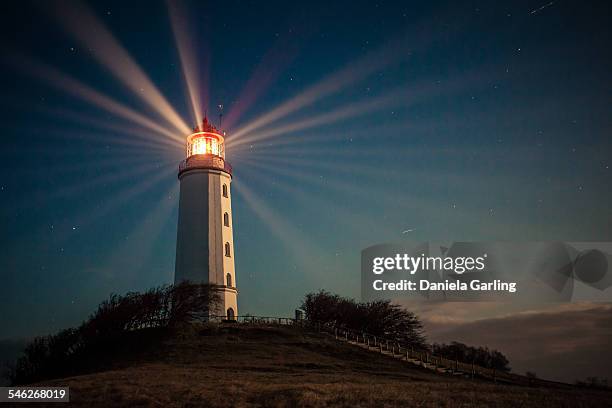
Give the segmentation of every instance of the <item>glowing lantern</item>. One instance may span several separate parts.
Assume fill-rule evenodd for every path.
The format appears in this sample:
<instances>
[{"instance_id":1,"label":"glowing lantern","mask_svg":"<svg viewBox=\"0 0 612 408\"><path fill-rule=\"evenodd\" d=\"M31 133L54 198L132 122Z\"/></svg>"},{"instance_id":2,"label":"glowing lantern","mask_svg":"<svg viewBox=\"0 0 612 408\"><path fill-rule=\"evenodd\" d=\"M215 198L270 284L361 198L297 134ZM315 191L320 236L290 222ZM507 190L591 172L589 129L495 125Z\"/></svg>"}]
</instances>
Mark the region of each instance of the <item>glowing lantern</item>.
<instances>
[{"instance_id":1,"label":"glowing lantern","mask_svg":"<svg viewBox=\"0 0 612 408\"><path fill-rule=\"evenodd\" d=\"M201 130L198 128L194 129L194 133L189 136L187 140L187 150L186 154L188 158L194 155L212 155L224 158L224 138L219 130L217 129L205 119L204 120Z\"/></svg>"}]
</instances>

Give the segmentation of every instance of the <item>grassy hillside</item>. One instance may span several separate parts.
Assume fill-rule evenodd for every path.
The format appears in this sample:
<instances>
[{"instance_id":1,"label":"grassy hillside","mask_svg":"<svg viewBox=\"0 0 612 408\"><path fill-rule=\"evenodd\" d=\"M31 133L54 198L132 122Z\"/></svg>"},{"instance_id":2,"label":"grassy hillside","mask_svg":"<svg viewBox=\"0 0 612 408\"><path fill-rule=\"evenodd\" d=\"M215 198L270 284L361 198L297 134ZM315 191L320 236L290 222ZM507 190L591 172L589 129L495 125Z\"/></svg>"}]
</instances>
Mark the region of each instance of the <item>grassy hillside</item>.
<instances>
[{"instance_id":1,"label":"grassy hillside","mask_svg":"<svg viewBox=\"0 0 612 408\"><path fill-rule=\"evenodd\" d=\"M72 401L79 406L209 406L213 407L246 406L280 407L289 406L323 407L328 406L432 406L524 406L553 407L612 406L612 392L564 388L537 388L497 385L490 383L442 375L337 341L328 336L292 328L231 325L218 326L195 326L184 329L150 346L129 354L130 358L120 357L104 362L105 371L61 379L45 381L41 384L70 387Z\"/></svg>"}]
</instances>

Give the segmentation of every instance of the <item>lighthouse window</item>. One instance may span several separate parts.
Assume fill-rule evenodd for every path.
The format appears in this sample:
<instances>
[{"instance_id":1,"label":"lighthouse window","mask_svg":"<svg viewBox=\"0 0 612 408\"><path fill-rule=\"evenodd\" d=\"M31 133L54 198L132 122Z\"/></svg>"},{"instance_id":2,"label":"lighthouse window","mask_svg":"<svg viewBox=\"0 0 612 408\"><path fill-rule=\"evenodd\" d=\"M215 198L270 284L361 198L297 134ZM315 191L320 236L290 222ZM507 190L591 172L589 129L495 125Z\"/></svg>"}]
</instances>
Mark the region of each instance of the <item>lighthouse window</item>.
<instances>
[{"instance_id":1,"label":"lighthouse window","mask_svg":"<svg viewBox=\"0 0 612 408\"><path fill-rule=\"evenodd\" d=\"M223 195L224 197L228 197L228 189L226 184L223 184L222 191L223 189Z\"/></svg>"},{"instance_id":2,"label":"lighthouse window","mask_svg":"<svg viewBox=\"0 0 612 408\"><path fill-rule=\"evenodd\" d=\"M231 274L228 273L226 276L227 286L232 287L232 279Z\"/></svg>"},{"instance_id":3,"label":"lighthouse window","mask_svg":"<svg viewBox=\"0 0 612 408\"><path fill-rule=\"evenodd\" d=\"M224 226L230 227L229 226L229 214L226 212L223 217L224 221Z\"/></svg>"},{"instance_id":4,"label":"lighthouse window","mask_svg":"<svg viewBox=\"0 0 612 408\"><path fill-rule=\"evenodd\" d=\"M193 140L191 146L191 151L190 155L201 154L208 154L219 155L219 144L217 140L213 138L203 137L198 137Z\"/></svg>"},{"instance_id":5,"label":"lighthouse window","mask_svg":"<svg viewBox=\"0 0 612 408\"><path fill-rule=\"evenodd\" d=\"M225 256L227 257L231 257L231 250L229 242L226 242L225 245Z\"/></svg>"}]
</instances>

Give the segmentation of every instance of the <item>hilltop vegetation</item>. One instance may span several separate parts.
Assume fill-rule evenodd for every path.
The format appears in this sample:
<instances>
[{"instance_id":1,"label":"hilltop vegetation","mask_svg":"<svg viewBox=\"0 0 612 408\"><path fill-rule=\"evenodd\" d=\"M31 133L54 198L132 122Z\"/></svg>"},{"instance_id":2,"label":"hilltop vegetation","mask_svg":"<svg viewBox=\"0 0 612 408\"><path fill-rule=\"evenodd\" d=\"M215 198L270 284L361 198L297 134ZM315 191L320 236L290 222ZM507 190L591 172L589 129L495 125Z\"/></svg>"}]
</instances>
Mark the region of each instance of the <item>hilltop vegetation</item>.
<instances>
[{"instance_id":1,"label":"hilltop vegetation","mask_svg":"<svg viewBox=\"0 0 612 408\"><path fill-rule=\"evenodd\" d=\"M420 347L428 347L418 316L387 302L360 303L324 292L306 295L302 306L314 325L275 326L261 323L239 324L233 322L209 323L206 318L218 300L218 296L211 286L183 284L156 288L143 293L129 293L123 296L112 295L81 326L38 338L28 345L13 374L13 383L55 386L69 386L72 405L89 407L132 406L282 407L289 406L323 407L386 406L531 406L535 407L566 406L571 407L612 405L612 394L607 391L556 385L535 387L503 385L439 373L339 341L332 336L312 329L324 325L360 330ZM456 344L437 346L439 352L482 358L484 363L508 365L488 349Z\"/></svg>"},{"instance_id":2,"label":"hilltop vegetation","mask_svg":"<svg viewBox=\"0 0 612 408\"><path fill-rule=\"evenodd\" d=\"M96 312L77 328L69 328L52 335L37 337L26 346L22 357L18 359L15 367L10 376L13 384L26 384L36 381L98 370L104 367L104 363L108 358L122 352L128 358L130 350L141 348L159 341L163 333L182 324L200 321L206 318L219 301L219 295L210 285L182 283L178 285L157 287L141 293L134 292L123 295L112 294L109 299L101 303Z\"/></svg>"},{"instance_id":3,"label":"hilltop vegetation","mask_svg":"<svg viewBox=\"0 0 612 408\"><path fill-rule=\"evenodd\" d=\"M387 300L382 300L364 303L360 302L324 291L307 294L304 299L301 306L309 320L326 324L335 327L341 327L356 331L368 333L372 335L380 336L390 340L420 348L427 348L426 340L421 322L416 315Z\"/></svg>"},{"instance_id":4,"label":"hilltop vegetation","mask_svg":"<svg viewBox=\"0 0 612 408\"><path fill-rule=\"evenodd\" d=\"M99 373L48 381L42 384L70 386L72 403L76 406L103 407L163 406L168 407L198 406L215 407L375 407L388 406L455 407L459 406L536 407L558 407L611 406L612 398L608 392L562 388L541 388L500 385L439 374L335 340L332 336L294 327L276 327L227 323L223 324L197 324L175 329L153 347L135 352L127 363L123 357L111 358L106 369Z\"/></svg>"}]
</instances>

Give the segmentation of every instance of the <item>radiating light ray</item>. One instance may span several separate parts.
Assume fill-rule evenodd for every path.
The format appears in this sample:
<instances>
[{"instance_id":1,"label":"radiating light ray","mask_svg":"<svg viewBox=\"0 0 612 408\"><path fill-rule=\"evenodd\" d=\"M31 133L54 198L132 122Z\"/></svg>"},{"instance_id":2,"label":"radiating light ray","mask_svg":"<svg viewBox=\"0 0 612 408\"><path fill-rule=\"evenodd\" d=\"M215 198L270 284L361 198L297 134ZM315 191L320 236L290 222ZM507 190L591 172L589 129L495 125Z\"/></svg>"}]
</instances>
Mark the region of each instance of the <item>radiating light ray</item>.
<instances>
[{"instance_id":1,"label":"radiating light ray","mask_svg":"<svg viewBox=\"0 0 612 408\"><path fill-rule=\"evenodd\" d=\"M114 117L104 120L96 117L72 110L64 108L33 105L27 108L49 116L54 120L60 117L76 124L112 131L115 134L123 135L123 137L118 136L108 137L109 143L137 146L142 146L142 148L152 148L149 150L163 149L167 151L171 149L182 152L184 148L184 143L179 143L177 140L168 138L167 136L144 128L140 126L130 126L118 122L118 118ZM72 130L57 129L54 131L48 124L38 129L38 133L47 135L54 132L60 136L66 134L70 137L69 132L73 132L74 137L78 139L78 135ZM30 133L34 133L33 128L30 127ZM20 130L22 125L15 129ZM79 131L79 133L88 133L83 131Z\"/></svg>"},{"instance_id":2,"label":"radiating light ray","mask_svg":"<svg viewBox=\"0 0 612 408\"><path fill-rule=\"evenodd\" d=\"M247 160L242 163L258 169L270 172L280 177L294 179L292 180L314 185L320 188L338 189L335 191L343 191L350 194L359 194L361 189L360 185L352 186L345 182L339 182L321 174L315 175L312 170L307 170L283 167L280 167L271 163Z\"/></svg>"},{"instance_id":3,"label":"radiating light ray","mask_svg":"<svg viewBox=\"0 0 612 408\"><path fill-rule=\"evenodd\" d=\"M255 128L249 129L250 135L240 137L245 133L240 130L232 135L227 143L229 148L235 148L241 145L250 144L280 135L286 135L309 128L333 123L337 121L382 109L395 105L399 105L403 108L417 102L424 102L441 95L453 94L467 89L488 86L494 79L498 79L498 74L487 73L479 72L469 72L443 81L439 80L422 81L415 84L407 84L370 100L364 100L357 103L348 105L333 111L300 121L296 121L267 130L255 132ZM261 124L257 129L266 125Z\"/></svg>"},{"instance_id":4,"label":"radiating light ray","mask_svg":"<svg viewBox=\"0 0 612 408\"><path fill-rule=\"evenodd\" d=\"M172 219L170 215L178 203L177 199L179 188L178 183L174 183L171 187L161 195L152 209L142 214L137 225L134 226L132 231L126 236L125 240L117 244L101 267L110 273L108 278L121 280L132 291L137 284L136 279L142 280L142 268L149 259L156 242L166 224Z\"/></svg>"},{"instance_id":5,"label":"radiating light ray","mask_svg":"<svg viewBox=\"0 0 612 408\"><path fill-rule=\"evenodd\" d=\"M76 139L91 142L93 148L103 149L112 146L114 150L120 149L121 150L132 154L135 156L146 155L151 159L151 153L164 154L169 154L168 147L154 144L149 144L141 140L127 139L124 137L117 136L111 137L107 134L101 134L89 132L82 132L82 133L71 135L66 135L67 139Z\"/></svg>"},{"instance_id":6,"label":"radiating light ray","mask_svg":"<svg viewBox=\"0 0 612 408\"><path fill-rule=\"evenodd\" d=\"M360 200L350 207L350 217L355 217L353 221L356 225L366 225L368 221L372 221L372 204L367 204L368 199L376 199L375 205L381 209L380 214L376 222L382 224L377 226L371 223L370 228L364 230L360 233L366 233L368 238L368 244L377 241L375 234L380 233L380 239L387 240L390 234L396 234L400 238L401 231L399 222L403 222L396 214L393 219L386 220L386 214L395 211L406 214L417 219L444 217L444 222L454 226L450 229L462 230L469 226L482 225L483 210L472 206L461 207L449 212L450 204L437 198L425 198L421 195L410 195L405 192L376 188L369 188L363 194L363 213L358 212ZM289 186L299 189L302 183L297 183L292 179L293 175L270 165L267 170L275 174L274 183L268 182L271 187L275 187L284 182L279 182L278 177L286 177ZM489 225L482 231L476 232L490 235L496 229L526 229L528 225L520 226L509 224L499 220L489 220L495 223L495 229ZM252 176L254 181L262 182L271 178L259 168L246 170L245 175ZM471 176L461 176L462 179L455 179L447 182L463 185L473 184L475 178ZM489 181L499 186L508 187L508 179L492 176ZM419 234L430 234L425 223L419 230ZM330 191L336 192L336 186L321 184L326 187L331 187ZM339 214L340 218L344 216L348 208L344 208ZM333 208L334 202L332 198L326 207ZM459 237L452 237L449 239L466 239L466 235ZM320 222L318 213L312 221ZM318 196L329 197L329 195L323 192ZM440 174L440 182L447 177ZM309 192L305 197L310 197L314 194ZM479 239L472 235L467 239ZM482 193L483 189L479 189L475 194ZM248 162L247 167L252 165Z\"/></svg>"},{"instance_id":7,"label":"radiating light ray","mask_svg":"<svg viewBox=\"0 0 612 408\"><path fill-rule=\"evenodd\" d=\"M131 121L154 131L165 135L182 143L184 141L173 132L161 126L147 117L124 105L101 93L73 78L39 61L34 61L31 59L22 57L19 62L10 59L9 62L28 73L34 76L45 80L47 84L78 98L111 113L123 118Z\"/></svg>"},{"instance_id":8,"label":"radiating light ray","mask_svg":"<svg viewBox=\"0 0 612 408\"><path fill-rule=\"evenodd\" d=\"M123 167L143 162L152 161L151 157L141 156L136 157L132 154L117 154L121 152L113 152L110 157L99 156L89 157L85 157L77 154L74 159L64 159L61 163L51 166L45 170L45 176L59 178L71 173L77 173L85 170L94 168L103 173L115 167ZM40 169L34 166L28 168L21 171L31 172L32 176L40 176ZM153 158L157 161L157 156Z\"/></svg>"},{"instance_id":9,"label":"radiating light ray","mask_svg":"<svg viewBox=\"0 0 612 408\"><path fill-rule=\"evenodd\" d=\"M422 148L418 146L410 147L385 147L381 144L372 145L371 140L374 139L379 140L386 139L386 135L374 132L368 134L368 141L370 141L367 145L356 145L350 142L340 144L336 143L325 144L326 140L312 141L308 140L310 136L304 136L306 146L294 145L290 143L283 145L277 145L273 144L269 146L263 144L258 147L253 147L246 149L232 149L231 153L232 161L246 157L275 160L277 158L291 158L296 157L300 158L327 159L348 158L363 157L364 159L373 156L379 157L388 155L407 156L418 154L422 154ZM444 149L432 149L436 151L441 151ZM330 139L326 142L332 142Z\"/></svg>"},{"instance_id":10,"label":"radiating light ray","mask_svg":"<svg viewBox=\"0 0 612 408\"><path fill-rule=\"evenodd\" d=\"M47 3L49 11L74 38L84 46L92 50L91 55L103 66L107 69L142 101L155 111L159 113L161 117L174 126L180 134L188 134L190 129L141 68L126 50L86 4L82 2L70 1L70 5L65 1Z\"/></svg>"},{"instance_id":11,"label":"radiating light ray","mask_svg":"<svg viewBox=\"0 0 612 408\"><path fill-rule=\"evenodd\" d=\"M406 60L415 52L429 47L439 39L443 39L452 32L463 27L460 23L450 27L446 26L444 30L439 30L431 35L431 27L441 20L440 12L428 18L412 25L408 31L400 34L392 41L356 61L349 63L343 68L329 75L306 90L230 133L234 139L239 139L242 135L250 133L314 103L322 98L336 93L350 85L365 79L374 73L388 67Z\"/></svg>"},{"instance_id":12,"label":"radiating light ray","mask_svg":"<svg viewBox=\"0 0 612 408\"><path fill-rule=\"evenodd\" d=\"M289 36L285 35L281 35L273 46L264 56L251 76L226 117L224 118L223 123L224 128L231 129L244 113L256 102L258 98L270 85L278 76L281 71L294 59L297 54L297 45L293 42L288 41Z\"/></svg>"},{"instance_id":13,"label":"radiating light ray","mask_svg":"<svg viewBox=\"0 0 612 408\"><path fill-rule=\"evenodd\" d=\"M372 169L367 169L359 170L358 168L346 171L346 175L342 175L340 171L329 170L325 169L314 169L294 168L255 161L247 161L245 164L263 171L272 173L279 177L295 181L299 181L299 184L303 184L315 186L319 190L328 190L334 193L361 199L364 202L371 202L380 205L387 205L397 199L401 192L394 189L390 190L385 184L374 185L364 182L365 178L393 179L395 185L397 185L405 175L395 175L384 171L376 172ZM355 177L355 173L361 173L361 176ZM439 180L444 182L444 177Z\"/></svg>"},{"instance_id":14,"label":"radiating light ray","mask_svg":"<svg viewBox=\"0 0 612 408\"><path fill-rule=\"evenodd\" d=\"M321 174L314 174L310 171L301 171L259 162L246 162L249 166L272 173L279 177L291 180L294 184L296 182L309 184L314 186L320 191L328 190L333 193L361 199L364 203L369 202L375 205L382 205L383 201L388 202L397 198L397 197L390 193L388 189L383 186L372 187L370 183L367 186L358 179L354 180L344 177L340 179L333 173L326 172L325 175Z\"/></svg>"},{"instance_id":15,"label":"radiating light ray","mask_svg":"<svg viewBox=\"0 0 612 408\"><path fill-rule=\"evenodd\" d=\"M181 1L175 1L167 0L166 2L169 13L170 20L182 68L183 78L190 103L193 122L198 124L202 122L202 112L203 112L201 100L208 101L209 58L196 58L196 48L192 40L192 36L188 32L190 26L188 16ZM198 60L203 62L203 69L199 70Z\"/></svg>"},{"instance_id":16,"label":"radiating light ray","mask_svg":"<svg viewBox=\"0 0 612 408\"><path fill-rule=\"evenodd\" d=\"M64 181L61 186L50 191L37 191L26 196L16 197L5 203L4 210L18 212L32 208L40 207L42 203L46 204L55 200L66 198L71 194L78 193L102 184L111 184L145 173L154 174L159 171L161 164L165 161L152 162L150 158L144 157L138 158L127 158L121 161L115 158L105 161L88 161L51 167L47 172L51 177L58 178L69 176L65 180L72 180L76 174L96 168L102 175L92 178L85 178L80 182ZM33 176L40 178L40 170L32 167ZM174 167L171 162L165 162L167 166Z\"/></svg>"},{"instance_id":17,"label":"radiating light ray","mask_svg":"<svg viewBox=\"0 0 612 408\"><path fill-rule=\"evenodd\" d=\"M280 147L274 146L262 148L252 149L248 151L232 151L232 161L236 161L236 158L249 157L274 160L276 158L291 158L295 157L304 158L316 158L320 159L329 158L352 158L361 157L365 158L373 156L384 156L391 153L400 155L403 154L410 154L410 149L406 148L396 149L392 149L380 147L354 148L349 145L343 146L331 145L326 148L325 143L311 143L314 147L293 147L285 145ZM376 138L381 136L372 136Z\"/></svg>"},{"instance_id":18,"label":"radiating light ray","mask_svg":"<svg viewBox=\"0 0 612 408\"><path fill-rule=\"evenodd\" d=\"M314 255L321 253L311 240L301 231L273 210L252 190L243 183L237 180L232 182L232 186L239 195L243 197L244 201L252 211L278 240L283 243L295 258L299 262L303 265L309 265Z\"/></svg>"},{"instance_id":19,"label":"radiating light ray","mask_svg":"<svg viewBox=\"0 0 612 408\"><path fill-rule=\"evenodd\" d=\"M144 154L157 156L162 153L168 155L181 152L174 147L174 152L165 146L154 143L147 143L144 141L127 136L122 137L104 133L104 134L81 130L73 127L69 128L60 128L49 125L37 127L28 127L27 134L33 135L34 139L43 138L54 142L50 147L32 148L28 147L29 154L38 154L42 156L78 156L82 159L88 156L96 156L102 154L111 154L114 152L118 154L129 154L133 156L139 156ZM84 142L92 142L91 146L94 149L84 149ZM16 149L15 154L19 155L19 149ZM9 148L5 152L10 152Z\"/></svg>"},{"instance_id":20,"label":"radiating light ray","mask_svg":"<svg viewBox=\"0 0 612 408\"><path fill-rule=\"evenodd\" d=\"M319 115L298 121L293 121L289 123L266 131L256 132L237 139L233 137L228 140L227 144L228 148L233 148L242 144L247 144L271 138L275 136L288 134L294 132L310 128L328 124L378 110L384 109L403 102L402 94L406 91L400 90L399 91L391 92L382 96L348 105L346 105L333 111L324 113Z\"/></svg>"},{"instance_id":21,"label":"radiating light ray","mask_svg":"<svg viewBox=\"0 0 612 408\"><path fill-rule=\"evenodd\" d=\"M77 196L97 187L111 186L118 182L131 178L139 176L154 174L160 170L160 166L164 165L169 166L171 162L152 162L149 160L141 163L135 162L130 166L117 168L106 171L97 177L89 178L84 178L78 182L74 183L68 182L63 183L61 187L55 188L51 191L36 192L28 196L25 202L22 201L18 204L20 209L30 208L40 206L42 202L46 205L52 202L73 196Z\"/></svg>"},{"instance_id":22,"label":"radiating light ray","mask_svg":"<svg viewBox=\"0 0 612 408\"><path fill-rule=\"evenodd\" d=\"M242 163L241 168L245 166L252 168L250 172L245 172L242 177L247 177L253 174L259 175L253 178L259 181L268 181L272 187L283 183L282 179L299 189L301 185L314 185L320 196L329 197L327 191L331 194L351 196L351 216L355 216L355 222L366 225L365 219L371 219L371 208L381 208L381 214L394 211L403 212L409 210L421 218L423 214L433 217L448 213L449 203L440 200L436 197L429 197L423 194L413 195L401 189L391 188L386 184L376 185L367 184L367 188L361 183L353 186L344 179L340 180L320 177L283 167L257 162ZM441 172L424 171L411 175L413 179L420 180L427 178L427 182L439 184L442 189L446 189L448 185L470 185L471 176L458 176L450 172ZM468 217L473 220L482 218L483 209L462 208L449 214L447 222L453 222L457 219L464 219ZM495 175L491 175L485 184L490 185L512 186L513 180ZM370 230L384 232L395 231L395 226L391 223L377 228L372 225ZM486 187L474 186L474 194L481 194ZM363 212L357 217L359 206L355 203L362 203ZM266 172L275 175L273 179L265 176Z\"/></svg>"},{"instance_id":23,"label":"radiating light ray","mask_svg":"<svg viewBox=\"0 0 612 408\"><path fill-rule=\"evenodd\" d=\"M247 163L240 166L248 168L241 177L251 178L252 182L267 183L266 189L279 189L294 197L298 207L293 208L292 211L309 211L313 208L326 208L325 212L315 212L313 220L324 224L325 220L329 219L329 224L336 225L340 231L344 231L350 236L362 240L364 246L380 240L387 240L391 234L400 234L396 219L387 219L386 213L395 207L405 211L405 202L401 195L391 194L389 190L384 188L363 188L359 185L355 187L346 183L321 179L315 176L295 175L293 171L288 172L284 169L272 166L262 166L257 163ZM420 206L434 213L446 210L442 203L435 200L409 197L412 208ZM352 204L350 206L338 204L338 195L342 196L346 195ZM308 183L316 185L317 194L313 194L307 187ZM372 209L380 208L378 216L372 216ZM330 194L337 198L330 198ZM268 173L274 177L268 177Z\"/></svg>"},{"instance_id":24,"label":"radiating light ray","mask_svg":"<svg viewBox=\"0 0 612 408\"><path fill-rule=\"evenodd\" d=\"M93 148L92 152L108 149L112 146L114 151L120 150L132 155L135 157L145 155L151 157L152 154L157 155L163 154L170 157L173 153L180 153L178 149L171 150L168 146L163 144L149 143L139 138L117 136L112 134L104 133L97 133L88 131L70 130L57 130L48 128L44 131L46 135L55 136L64 143L67 141L75 141L76 145L82 148L79 144L86 142L90 143L89 147ZM73 145L68 144L65 149L74 149Z\"/></svg>"},{"instance_id":25,"label":"radiating light ray","mask_svg":"<svg viewBox=\"0 0 612 408\"><path fill-rule=\"evenodd\" d=\"M164 180L168 181L171 175L176 172L176 168L168 166L155 173L130 187L120 190L111 196L109 196L96 207L85 210L73 215L69 219L59 223L54 229L59 233L55 242L62 242L71 237L67 231L79 229L83 229L96 222L102 217L107 215L118 209L128 201L149 190L156 185ZM60 234L59 231L65 231ZM47 231L48 227L43 230Z\"/></svg>"},{"instance_id":26,"label":"radiating light ray","mask_svg":"<svg viewBox=\"0 0 612 408\"><path fill-rule=\"evenodd\" d=\"M338 204L334 201L329 199L328 194L314 195L306 192L299 183L295 183L293 179L275 178L272 184L267 186L266 188L282 189L284 193L294 196L302 209L309 211L314 208L326 208L324 212L317 211L315 215L317 219L325 224L324 220L329 219L329 224L336 225L338 230L347 232L350 236L351 233L360 234L366 232L383 236L386 228L381 226L379 222L368 213L370 206L359 211L355 205L350 208ZM246 166L254 169L248 174L256 174L260 175L268 173L279 175L270 168L264 168L247 163ZM258 178L259 181L266 180L265 176L264 178Z\"/></svg>"},{"instance_id":27,"label":"radiating light ray","mask_svg":"<svg viewBox=\"0 0 612 408\"><path fill-rule=\"evenodd\" d=\"M46 108L37 109L42 112L51 115L55 118L60 117L70 120L72 122L110 131L131 136L132 140L134 136L139 139L143 145L150 145L154 144L159 146L163 146L167 149L172 148L182 151L184 148L184 143L179 142L178 138L169 138L168 134L164 134L139 126L132 126L126 125L115 120L112 121L100 119L100 118L63 108Z\"/></svg>"},{"instance_id":28,"label":"radiating light ray","mask_svg":"<svg viewBox=\"0 0 612 408\"><path fill-rule=\"evenodd\" d=\"M264 156L260 156L260 161L255 157L252 159L257 163L266 163L272 166L281 167L284 169L290 168L313 172L323 172L329 174L347 177L363 176L364 177L375 177L390 180L402 179L402 175L394 171L390 171L387 167L381 167L380 163L385 161L384 157L379 156L373 161L369 158L357 164L343 162L339 162L333 155L323 157L325 160L318 160L311 158L301 158L277 156L272 158Z\"/></svg>"},{"instance_id":29,"label":"radiating light ray","mask_svg":"<svg viewBox=\"0 0 612 408\"><path fill-rule=\"evenodd\" d=\"M345 132L328 130L324 129L316 132L287 135L288 137L269 139L263 142L259 142L247 145L243 144L232 148L232 154L243 153L250 153L259 149L270 149L297 146L305 144L312 145L324 145L329 142L350 142L370 138L374 135L382 136L387 139L404 135L408 132L421 130L423 126L418 126L413 123L407 122L393 122L390 124L386 123L381 125L360 127L359 129L350 129Z\"/></svg>"},{"instance_id":30,"label":"radiating light ray","mask_svg":"<svg viewBox=\"0 0 612 408\"><path fill-rule=\"evenodd\" d=\"M353 63L322 80L308 89L242 127L231 133L234 141L245 135L274 122L298 110L311 105L322 98L338 92L349 85L364 79L375 72L407 57L405 53L403 44L393 43Z\"/></svg>"}]
</instances>

